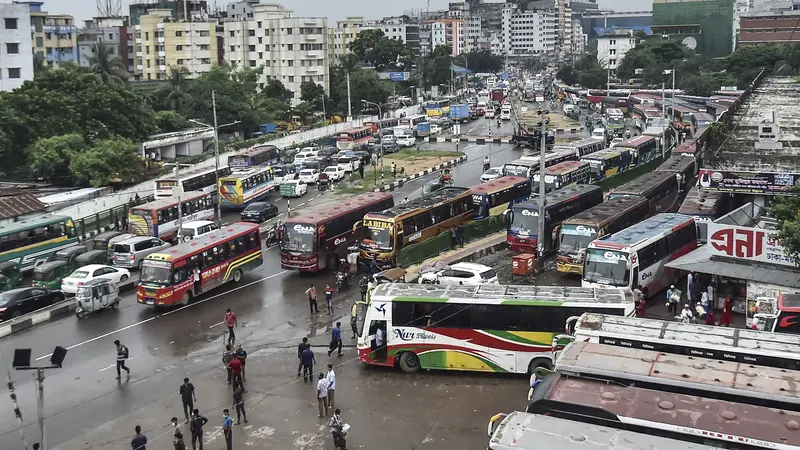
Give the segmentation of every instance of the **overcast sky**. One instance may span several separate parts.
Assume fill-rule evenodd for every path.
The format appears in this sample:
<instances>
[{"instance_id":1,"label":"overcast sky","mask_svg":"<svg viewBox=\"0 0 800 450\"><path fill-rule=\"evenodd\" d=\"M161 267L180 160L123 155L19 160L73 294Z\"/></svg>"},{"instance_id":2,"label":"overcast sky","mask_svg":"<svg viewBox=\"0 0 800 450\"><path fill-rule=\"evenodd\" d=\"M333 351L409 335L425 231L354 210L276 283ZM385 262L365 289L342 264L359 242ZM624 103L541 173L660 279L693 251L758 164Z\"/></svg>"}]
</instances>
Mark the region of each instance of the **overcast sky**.
<instances>
[{"instance_id":1,"label":"overcast sky","mask_svg":"<svg viewBox=\"0 0 800 450\"><path fill-rule=\"evenodd\" d=\"M329 26L334 25L336 20L341 20L348 16L363 16L368 19L378 19L382 17L402 14L405 10L426 8L427 0L406 0L402 1L372 0L299 0L291 1L269 0L264 3L281 3L288 8L292 9L297 16L323 16L329 18ZM44 0L44 9L49 12L56 13L70 14L76 17L78 26L82 25L83 21L96 15L96 0ZM623 11L632 11L651 10L652 0L598 0L601 8ZM430 0L430 9L446 9L449 0ZM209 0L207 3L222 6L228 4L229 0ZM132 0L122 0L125 15L128 7ZM1 0L5 3L11 3L6 0Z\"/></svg>"}]
</instances>

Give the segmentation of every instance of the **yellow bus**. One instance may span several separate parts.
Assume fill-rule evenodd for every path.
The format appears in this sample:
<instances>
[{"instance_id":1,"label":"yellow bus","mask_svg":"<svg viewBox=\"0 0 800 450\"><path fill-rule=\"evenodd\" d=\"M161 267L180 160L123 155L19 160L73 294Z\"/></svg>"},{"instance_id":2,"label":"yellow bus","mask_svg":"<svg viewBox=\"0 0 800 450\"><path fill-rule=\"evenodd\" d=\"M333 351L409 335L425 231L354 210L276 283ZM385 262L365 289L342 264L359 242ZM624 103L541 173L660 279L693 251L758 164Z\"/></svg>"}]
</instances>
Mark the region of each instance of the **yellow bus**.
<instances>
[{"instance_id":1,"label":"yellow bus","mask_svg":"<svg viewBox=\"0 0 800 450\"><path fill-rule=\"evenodd\" d=\"M232 172L229 176L219 178L219 194L221 197L221 207L228 209L240 209L245 207L249 204L264 198L275 188L275 184L271 167L254 167L249 169Z\"/></svg>"},{"instance_id":2,"label":"yellow bus","mask_svg":"<svg viewBox=\"0 0 800 450\"><path fill-rule=\"evenodd\" d=\"M454 226L462 225L472 220L475 213L471 189L459 187L448 187L423 195L418 198L382 211L367 213L362 220L354 224L354 232L364 237L358 241L360 262L365 265L367 261L374 261L380 269L394 267L399 250L408 245L419 243L436 236Z\"/></svg>"}]
</instances>

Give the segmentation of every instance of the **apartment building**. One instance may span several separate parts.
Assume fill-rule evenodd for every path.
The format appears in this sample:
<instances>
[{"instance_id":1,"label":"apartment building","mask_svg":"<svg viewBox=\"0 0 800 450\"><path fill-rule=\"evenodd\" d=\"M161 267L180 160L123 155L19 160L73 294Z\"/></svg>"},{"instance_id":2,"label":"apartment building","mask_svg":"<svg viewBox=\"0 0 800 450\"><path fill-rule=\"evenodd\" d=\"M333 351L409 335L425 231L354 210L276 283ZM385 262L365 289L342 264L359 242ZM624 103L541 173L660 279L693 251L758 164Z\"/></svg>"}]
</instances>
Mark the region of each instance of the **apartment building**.
<instances>
[{"instance_id":1,"label":"apartment building","mask_svg":"<svg viewBox=\"0 0 800 450\"><path fill-rule=\"evenodd\" d=\"M305 81L312 81L322 86L327 94L329 90L328 67L331 63L329 56L327 19L320 17L293 17L292 12L277 4L258 4L253 7L253 16L250 21L224 22L225 60L240 67L260 68L259 85L266 85L269 80L276 79L282 82L285 87L294 93L293 106L300 102L300 84Z\"/></svg>"},{"instance_id":2,"label":"apartment building","mask_svg":"<svg viewBox=\"0 0 800 450\"><path fill-rule=\"evenodd\" d=\"M555 10L557 21L556 23L558 40L557 45L557 55L562 61L572 56L573 47L573 19L571 5L571 0L555 0Z\"/></svg>"},{"instance_id":3,"label":"apartment building","mask_svg":"<svg viewBox=\"0 0 800 450\"><path fill-rule=\"evenodd\" d=\"M133 27L133 33L135 53L135 79L144 81L168 79L170 66L185 67L189 72L188 78L195 78L211 70L212 66L221 62L222 58L221 36L217 36L217 24L213 21L184 21L174 18L170 9L150 9L147 14L140 16L140 24Z\"/></svg>"},{"instance_id":4,"label":"apartment building","mask_svg":"<svg viewBox=\"0 0 800 450\"><path fill-rule=\"evenodd\" d=\"M345 20L337 21L335 29L332 27L328 29L328 57L333 64L341 57L349 52L349 44L354 41L360 32L367 29L375 29L376 25L376 21L367 21L362 17L347 17Z\"/></svg>"},{"instance_id":5,"label":"apartment building","mask_svg":"<svg viewBox=\"0 0 800 450\"><path fill-rule=\"evenodd\" d=\"M375 28L383 31L384 35L390 38L399 40L408 45L412 50L416 52L420 50L421 31L419 23L409 23L405 17L384 17L379 23L375 24Z\"/></svg>"},{"instance_id":6,"label":"apartment building","mask_svg":"<svg viewBox=\"0 0 800 450\"><path fill-rule=\"evenodd\" d=\"M166 9L170 10L171 16L181 20L187 20L187 18L199 17L209 10L208 5L206 0L140 0L138 1L132 1L129 7L129 18L131 26L140 25L140 17L147 14L152 10L157 9L161 10ZM256 4L259 1L254 0ZM187 14L184 9L189 12Z\"/></svg>"},{"instance_id":7,"label":"apartment building","mask_svg":"<svg viewBox=\"0 0 800 450\"><path fill-rule=\"evenodd\" d=\"M30 8L24 4L0 4L0 91L11 91L21 86L24 81L32 79L34 75L33 70L33 54L31 36Z\"/></svg>"},{"instance_id":8,"label":"apartment building","mask_svg":"<svg viewBox=\"0 0 800 450\"><path fill-rule=\"evenodd\" d=\"M737 15L739 22L737 30L737 47L773 43L779 44L786 43L800 43L800 33L796 32L800 24L800 0L767 1L763 0L750 5L749 9L743 11L739 10Z\"/></svg>"},{"instance_id":9,"label":"apartment building","mask_svg":"<svg viewBox=\"0 0 800 450\"><path fill-rule=\"evenodd\" d=\"M50 14L42 10L43 1L27 1L25 2L15 2L15 4L25 5L29 8L31 37L33 50L33 54L39 55L45 59L47 66L56 67L62 62L77 62L78 58L77 45L77 30L74 17L70 15L56 14Z\"/></svg>"},{"instance_id":10,"label":"apartment building","mask_svg":"<svg viewBox=\"0 0 800 450\"><path fill-rule=\"evenodd\" d=\"M608 69L613 77L616 71L623 59L626 53L636 45L636 39L634 36L634 30L630 29L614 29L597 38L597 44L598 48L597 59L601 66Z\"/></svg>"},{"instance_id":11,"label":"apartment building","mask_svg":"<svg viewBox=\"0 0 800 450\"><path fill-rule=\"evenodd\" d=\"M439 46L449 45L452 49L452 56L457 56L464 52L465 42L465 28L463 19L440 19L430 23L430 34L431 50L435 50Z\"/></svg>"},{"instance_id":12,"label":"apartment building","mask_svg":"<svg viewBox=\"0 0 800 450\"><path fill-rule=\"evenodd\" d=\"M554 55L557 48L557 17L555 13L550 11L519 11L514 8L506 8L504 12L502 33L505 46L505 54L517 56L524 55Z\"/></svg>"},{"instance_id":13,"label":"apartment building","mask_svg":"<svg viewBox=\"0 0 800 450\"><path fill-rule=\"evenodd\" d=\"M134 43L132 37L132 29L127 28L125 18L117 18L113 17L105 18L100 17L85 21L84 28L78 31L78 64L82 67L90 67L92 58L95 54L97 45L106 45L111 55L119 58L123 68L132 74L135 72L134 49Z\"/></svg>"}]
</instances>

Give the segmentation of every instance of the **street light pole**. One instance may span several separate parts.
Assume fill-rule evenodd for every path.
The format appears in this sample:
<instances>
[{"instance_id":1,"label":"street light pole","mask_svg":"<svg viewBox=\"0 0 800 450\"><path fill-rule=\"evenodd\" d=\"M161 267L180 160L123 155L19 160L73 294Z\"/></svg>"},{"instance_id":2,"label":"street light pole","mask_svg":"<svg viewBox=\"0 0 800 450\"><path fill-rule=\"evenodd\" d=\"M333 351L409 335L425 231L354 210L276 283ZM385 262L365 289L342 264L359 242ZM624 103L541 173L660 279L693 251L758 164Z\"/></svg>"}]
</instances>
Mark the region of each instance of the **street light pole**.
<instances>
[{"instance_id":1,"label":"street light pole","mask_svg":"<svg viewBox=\"0 0 800 450\"><path fill-rule=\"evenodd\" d=\"M538 219L537 256L536 260L537 272L543 267L544 244L545 222L545 196L546 192L545 185L545 176L546 166L545 162L546 154L546 138L547 118L549 111L543 110L539 112L541 121L540 156L539 180Z\"/></svg>"},{"instance_id":2,"label":"street light pole","mask_svg":"<svg viewBox=\"0 0 800 450\"><path fill-rule=\"evenodd\" d=\"M381 123L382 115L382 109L380 104L361 99L362 103L369 105L374 105L378 110L378 121L379 143L379 156L381 167L381 178L383 178L384 171L383 160L383 154L382 135L381 131L382 131ZM374 174L375 184L377 187L377 181L376 166L375 164L373 172Z\"/></svg>"},{"instance_id":3,"label":"street light pole","mask_svg":"<svg viewBox=\"0 0 800 450\"><path fill-rule=\"evenodd\" d=\"M217 206L216 210L217 216L217 223L219 227L221 224L221 196L219 192L219 151L218 128L215 95L215 91L212 89L212 104L213 116L214 136L215 158L215 188L217 191Z\"/></svg>"},{"instance_id":4,"label":"street light pole","mask_svg":"<svg viewBox=\"0 0 800 450\"><path fill-rule=\"evenodd\" d=\"M36 370L36 375L35 379L37 388L38 423L40 430L41 437L40 444L40 450L47 450L47 445L44 410L44 369L61 368L67 351L64 347L56 346L50 358L51 365L38 367L31 365L31 349L15 349L14 360L12 366L17 370ZM12 399L16 405L16 397L13 393L13 385L9 372L8 376L9 382L9 389L12 390ZM18 415L18 419L21 420L21 413L18 413L18 407L15 411ZM23 443L26 449L28 448L23 435Z\"/></svg>"}]
</instances>

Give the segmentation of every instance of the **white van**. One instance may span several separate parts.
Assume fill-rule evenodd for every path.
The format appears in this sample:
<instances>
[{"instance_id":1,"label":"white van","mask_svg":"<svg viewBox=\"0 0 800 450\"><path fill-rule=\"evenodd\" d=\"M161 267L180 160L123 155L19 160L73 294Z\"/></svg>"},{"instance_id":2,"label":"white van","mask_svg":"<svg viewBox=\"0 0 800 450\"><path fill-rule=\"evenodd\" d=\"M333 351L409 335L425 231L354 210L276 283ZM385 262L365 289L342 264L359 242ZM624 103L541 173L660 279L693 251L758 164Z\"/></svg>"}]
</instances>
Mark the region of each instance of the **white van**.
<instances>
[{"instance_id":1,"label":"white van","mask_svg":"<svg viewBox=\"0 0 800 450\"><path fill-rule=\"evenodd\" d=\"M504 108L500 110L502 111L501 112L500 116L501 120L511 120L511 109L509 108Z\"/></svg>"},{"instance_id":2,"label":"white van","mask_svg":"<svg viewBox=\"0 0 800 450\"><path fill-rule=\"evenodd\" d=\"M199 237L200 236L219 229L215 222L207 220L198 220L194 221L185 222L181 227L180 234L182 242L188 242Z\"/></svg>"},{"instance_id":3,"label":"white van","mask_svg":"<svg viewBox=\"0 0 800 450\"><path fill-rule=\"evenodd\" d=\"M606 139L606 130L603 128L597 128L592 131L591 137L597 139Z\"/></svg>"},{"instance_id":4,"label":"white van","mask_svg":"<svg viewBox=\"0 0 800 450\"><path fill-rule=\"evenodd\" d=\"M308 159L313 157L313 154L310 152L300 152L295 155L293 163L295 167L299 170L303 167L303 163Z\"/></svg>"}]
</instances>

